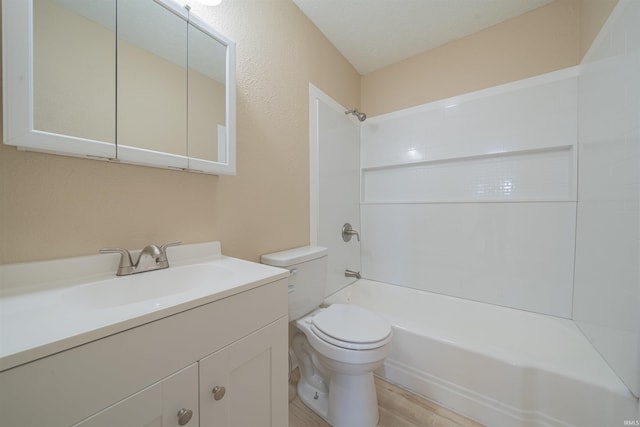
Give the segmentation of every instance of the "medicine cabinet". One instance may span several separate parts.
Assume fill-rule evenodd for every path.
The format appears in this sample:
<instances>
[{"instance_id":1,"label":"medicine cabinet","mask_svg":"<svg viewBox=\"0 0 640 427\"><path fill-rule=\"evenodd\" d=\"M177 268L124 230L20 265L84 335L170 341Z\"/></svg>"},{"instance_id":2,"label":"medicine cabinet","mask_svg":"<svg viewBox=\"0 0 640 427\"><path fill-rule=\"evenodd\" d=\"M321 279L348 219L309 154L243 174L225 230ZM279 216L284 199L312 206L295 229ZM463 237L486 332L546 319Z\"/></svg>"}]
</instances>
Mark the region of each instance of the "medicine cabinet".
<instances>
[{"instance_id":1,"label":"medicine cabinet","mask_svg":"<svg viewBox=\"0 0 640 427\"><path fill-rule=\"evenodd\" d=\"M189 7L167 0L3 0L3 61L4 143L22 149L215 174L235 174L235 43L192 14Z\"/></svg>"}]
</instances>

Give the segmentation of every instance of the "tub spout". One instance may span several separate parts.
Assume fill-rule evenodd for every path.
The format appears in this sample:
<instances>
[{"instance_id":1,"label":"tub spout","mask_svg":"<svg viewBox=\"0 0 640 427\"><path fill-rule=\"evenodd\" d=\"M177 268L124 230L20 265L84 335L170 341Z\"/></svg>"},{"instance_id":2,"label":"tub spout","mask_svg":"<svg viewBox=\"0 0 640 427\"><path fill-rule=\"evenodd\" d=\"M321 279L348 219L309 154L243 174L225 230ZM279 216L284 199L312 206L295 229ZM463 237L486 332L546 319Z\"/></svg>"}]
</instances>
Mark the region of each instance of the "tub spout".
<instances>
[{"instance_id":1,"label":"tub spout","mask_svg":"<svg viewBox=\"0 0 640 427\"><path fill-rule=\"evenodd\" d=\"M345 277L353 277L357 279L360 279L361 277L360 272L358 272L347 269L346 271L345 269Z\"/></svg>"}]
</instances>

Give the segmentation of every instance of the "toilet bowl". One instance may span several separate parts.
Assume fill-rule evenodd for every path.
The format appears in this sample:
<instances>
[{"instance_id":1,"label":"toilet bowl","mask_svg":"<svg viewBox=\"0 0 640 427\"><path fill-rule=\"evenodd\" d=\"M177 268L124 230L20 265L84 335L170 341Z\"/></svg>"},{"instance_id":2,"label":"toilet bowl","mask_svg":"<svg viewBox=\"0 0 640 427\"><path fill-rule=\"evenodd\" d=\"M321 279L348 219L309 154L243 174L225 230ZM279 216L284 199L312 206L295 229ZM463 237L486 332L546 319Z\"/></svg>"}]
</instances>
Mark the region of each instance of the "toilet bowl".
<instances>
[{"instance_id":1,"label":"toilet bowl","mask_svg":"<svg viewBox=\"0 0 640 427\"><path fill-rule=\"evenodd\" d=\"M334 427L376 427L379 418L373 371L382 365L391 348L392 333L389 323L382 317L361 307L345 304L335 304L325 308L317 308L323 301L326 272L326 249L318 247L305 247L262 256L262 263L288 268L292 273L289 289L289 308L290 318L298 331L294 336L292 345L301 373L297 388L300 400Z\"/></svg>"},{"instance_id":2,"label":"toilet bowl","mask_svg":"<svg viewBox=\"0 0 640 427\"><path fill-rule=\"evenodd\" d=\"M356 427L372 427L378 424L378 408L373 375L373 371L382 365L391 349L391 329L387 322L382 318L356 306L337 304L324 309L320 309L296 321L295 325L301 332L294 337L294 351L301 369L301 377L298 384L298 395L303 402L335 427L349 426ZM354 323L342 323L346 319Z\"/></svg>"}]
</instances>

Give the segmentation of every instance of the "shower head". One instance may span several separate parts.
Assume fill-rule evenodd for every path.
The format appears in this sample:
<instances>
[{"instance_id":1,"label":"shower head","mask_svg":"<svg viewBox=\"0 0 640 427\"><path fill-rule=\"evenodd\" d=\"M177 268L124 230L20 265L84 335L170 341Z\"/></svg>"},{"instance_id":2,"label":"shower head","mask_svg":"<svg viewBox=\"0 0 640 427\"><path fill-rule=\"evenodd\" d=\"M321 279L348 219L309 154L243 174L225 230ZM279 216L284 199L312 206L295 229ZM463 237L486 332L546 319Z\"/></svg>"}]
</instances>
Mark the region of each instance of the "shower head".
<instances>
[{"instance_id":1,"label":"shower head","mask_svg":"<svg viewBox=\"0 0 640 427\"><path fill-rule=\"evenodd\" d=\"M365 113L361 112L360 112L356 109L351 110L345 111L345 114L351 114L355 115L358 119L359 121L363 122L365 121L367 117Z\"/></svg>"}]
</instances>

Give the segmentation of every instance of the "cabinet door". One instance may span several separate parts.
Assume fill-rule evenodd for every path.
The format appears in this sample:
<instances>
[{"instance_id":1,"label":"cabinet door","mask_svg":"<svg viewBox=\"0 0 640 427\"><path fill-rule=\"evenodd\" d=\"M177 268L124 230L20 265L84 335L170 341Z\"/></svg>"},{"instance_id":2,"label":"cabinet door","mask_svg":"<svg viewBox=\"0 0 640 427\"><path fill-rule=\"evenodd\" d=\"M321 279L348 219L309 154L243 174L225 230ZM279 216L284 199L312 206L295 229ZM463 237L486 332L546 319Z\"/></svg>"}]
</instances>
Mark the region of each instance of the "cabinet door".
<instances>
[{"instance_id":1,"label":"cabinet door","mask_svg":"<svg viewBox=\"0 0 640 427\"><path fill-rule=\"evenodd\" d=\"M288 329L287 317L280 319L211 355L199 361L200 389L200 418L202 427L249 427L280 427L288 425L287 375L288 369L287 349Z\"/></svg>"},{"instance_id":2,"label":"cabinet door","mask_svg":"<svg viewBox=\"0 0 640 427\"><path fill-rule=\"evenodd\" d=\"M76 425L78 427L170 427L182 425L197 427L199 423L198 400L198 373L197 362L157 383L115 404ZM179 417L179 413L182 409L182 421ZM191 419L186 411L191 411Z\"/></svg>"}]
</instances>

